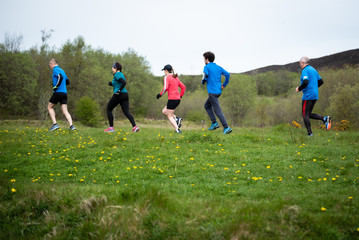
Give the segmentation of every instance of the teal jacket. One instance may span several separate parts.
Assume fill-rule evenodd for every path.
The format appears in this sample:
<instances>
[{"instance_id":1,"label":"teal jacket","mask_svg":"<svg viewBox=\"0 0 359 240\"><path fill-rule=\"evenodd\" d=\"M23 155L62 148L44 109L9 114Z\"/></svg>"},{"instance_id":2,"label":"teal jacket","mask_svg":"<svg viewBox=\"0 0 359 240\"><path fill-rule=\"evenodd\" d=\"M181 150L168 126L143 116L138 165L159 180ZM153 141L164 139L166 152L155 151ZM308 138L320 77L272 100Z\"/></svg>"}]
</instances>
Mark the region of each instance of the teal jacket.
<instances>
[{"instance_id":1,"label":"teal jacket","mask_svg":"<svg viewBox=\"0 0 359 240\"><path fill-rule=\"evenodd\" d=\"M112 82L113 89L114 93L121 92L127 92L126 88L124 86L126 85L125 78L124 74L121 72L116 72L114 75Z\"/></svg>"}]
</instances>

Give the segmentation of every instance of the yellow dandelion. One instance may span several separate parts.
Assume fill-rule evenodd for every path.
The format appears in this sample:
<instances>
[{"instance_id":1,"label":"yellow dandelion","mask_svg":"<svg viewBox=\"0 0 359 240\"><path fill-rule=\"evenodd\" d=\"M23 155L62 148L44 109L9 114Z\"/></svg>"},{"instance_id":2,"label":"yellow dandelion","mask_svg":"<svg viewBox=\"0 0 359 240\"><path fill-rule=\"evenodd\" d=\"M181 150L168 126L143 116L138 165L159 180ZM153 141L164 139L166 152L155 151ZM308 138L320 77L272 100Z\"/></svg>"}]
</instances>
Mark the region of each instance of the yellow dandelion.
<instances>
[{"instance_id":1,"label":"yellow dandelion","mask_svg":"<svg viewBox=\"0 0 359 240\"><path fill-rule=\"evenodd\" d=\"M325 207L321 207L321 211L326 211L327 209Z\"/></svg>"},{"instance_id":2,"label":"yellow dandelion","mask_svg":"<svg viewBox=\"0 0 359 240\"><path fill-rule=\"evenodd\" d=\"M265 167L268 169L272 167L270 166Z\"/></svg>"},{"instance_id":3,"label":"yellow dandelion","mask_svg":"<svg viewBox=\"0 0 359 240\"><path fill-rule=\"evenodd\" d=\"M17 189L13 188L12 187L11 192L15 193L17 191L15 190Z\"/></svg>"},{"instance_id":4,"label":"yellow dandelion","mask_svg":"<svg viewBox=\"0 0 359 240\"><path fill-rule=\"evenodd\" d=\"M4 172L8 172L7 168L6 170L5 168Z\"/></svg>"},{"instance_id":5,"label":"yellow dandelion","mask_svg":"<svg viewBox=\"0 0 359 240\"><path fill-rule=\"evenodd\" d=\"M348 199L351 200L354 198L351 196L349 196Z\"/></svg>"},{"instance_id":6,"label":"yellow dandelion","mask_svg":"<svg viewBox=\"0 0 359 240\"><path fill-rule=\"evenodd\" d=\"M15 179L11 179L11 181L12 183L16 181Z\"/></svg>"}]
</instances>

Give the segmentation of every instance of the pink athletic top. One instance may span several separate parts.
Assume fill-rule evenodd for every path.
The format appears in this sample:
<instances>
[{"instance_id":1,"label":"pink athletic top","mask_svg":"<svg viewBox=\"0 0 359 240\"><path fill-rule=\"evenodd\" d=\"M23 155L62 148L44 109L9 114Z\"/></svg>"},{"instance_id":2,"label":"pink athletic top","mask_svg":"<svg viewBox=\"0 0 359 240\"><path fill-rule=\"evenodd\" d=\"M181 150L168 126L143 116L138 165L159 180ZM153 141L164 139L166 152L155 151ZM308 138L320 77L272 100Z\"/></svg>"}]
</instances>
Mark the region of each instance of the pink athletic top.
<instances>
[{"instance_id":1,"label":"pink athletic top","mask_svg":"<svg viewBox=\"0 0 359 240\"><path fill-rule=\"evenodd\" d=\"M172 74L170 74L164 77L164 86L162 92L160 93L161 97L167 90L168 94L168 100L180 100L183 95L184 95L186 88L184 84L178 79L180 78L174 78ZM181 88L181 92L179 92L178 87L180 87Z\"/></svg>"}]
</instances>

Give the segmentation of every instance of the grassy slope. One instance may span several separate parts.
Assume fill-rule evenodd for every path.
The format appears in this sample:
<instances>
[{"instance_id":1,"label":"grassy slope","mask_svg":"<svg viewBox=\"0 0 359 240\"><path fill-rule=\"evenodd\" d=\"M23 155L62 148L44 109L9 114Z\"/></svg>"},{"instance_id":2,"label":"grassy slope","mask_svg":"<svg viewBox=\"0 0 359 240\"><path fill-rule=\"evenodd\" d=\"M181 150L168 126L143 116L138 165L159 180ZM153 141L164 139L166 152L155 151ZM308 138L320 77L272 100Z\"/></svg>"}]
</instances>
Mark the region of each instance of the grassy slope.
<instances>
[{"instance_id":1,"label":"grassy slope","mask_svg":"<svg viewBox=\"0 0 359 240\"><path fill-rule=\"evenodd\" d=\"M350 239L359 238L359 193L358 189L359 171L359 132L338 132L315 129L313 138L307 138L304 129L297 129L283 125L272 128L256 129L234 129L233 134L224 136L219 129L212 133L192 126L190 131L184 126L182 135L175 135L170 129L144 125L138 134L131 134L127 122L121 123L125 127L113 134L104 134L103 129L80 127L78 132L59 131L50 133L36 122L26 124L3 121L0 125L0 239L38 238L59 239L77 238L104 239L116 238L133 239L336 239Z\"/></svg>"}]
</instances>

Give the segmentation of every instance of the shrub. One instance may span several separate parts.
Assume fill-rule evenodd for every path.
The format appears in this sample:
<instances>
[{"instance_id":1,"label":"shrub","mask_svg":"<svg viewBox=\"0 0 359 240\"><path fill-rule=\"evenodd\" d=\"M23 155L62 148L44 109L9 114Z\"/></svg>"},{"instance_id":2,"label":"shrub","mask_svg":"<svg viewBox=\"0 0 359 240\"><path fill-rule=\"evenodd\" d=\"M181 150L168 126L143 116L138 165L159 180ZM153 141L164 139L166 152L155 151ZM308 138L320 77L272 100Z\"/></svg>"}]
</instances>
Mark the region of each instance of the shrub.
<instances>
[{"instance_id":1,"label":"shrub","mask_svg":"<svg viewBox=\"0 0 359 240\"><path fill-rule=\"evenodd\" d=\"M97 102L93 100L89 97L85 96L80 99L77 105L75 112L76 116L79 120L79 121L85 125L90 126L95 126L99 125L99 124L102 119L100 112L99 106Z\"/></svg>"}]
</instances>

